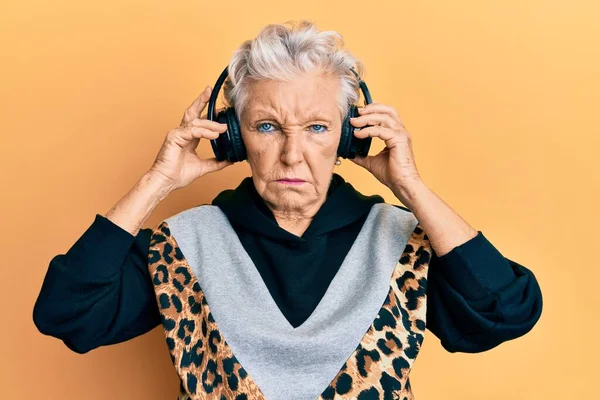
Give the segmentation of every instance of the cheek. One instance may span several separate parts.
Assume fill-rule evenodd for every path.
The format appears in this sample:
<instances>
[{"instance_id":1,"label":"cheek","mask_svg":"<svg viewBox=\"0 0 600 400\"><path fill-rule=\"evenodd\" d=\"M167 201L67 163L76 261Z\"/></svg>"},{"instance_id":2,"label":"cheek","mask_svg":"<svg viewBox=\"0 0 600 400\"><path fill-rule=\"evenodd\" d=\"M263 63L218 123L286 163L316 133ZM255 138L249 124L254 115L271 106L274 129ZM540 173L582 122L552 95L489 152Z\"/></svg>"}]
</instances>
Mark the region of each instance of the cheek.
<instances>
[{"instance_id":1,"label":"cheek","mask_svg":"<svg viewBox=\"0 0 600 400\"><path fill-rule=\"evenodd\" d=\"M275 146L260 146L262 147L247 148L248 164L249 162L253 177L254 175L258 181L267 181L275 175L280 173L279 165L280 161L278 154L277 147Z\"/></svg>"},{"instance_id":2,"label":"cheek","mask_svg":"<svg viewBox=\"0 0 600 400\"><path fill-rule=\"evenodd\" d=\"M320 192L329 184L331 175L335 167L335 161L337 157L337 146L328 146L324 147L314 148L312 152L310 151L306 153L305 160L315 182L319 187Z\"/></svg>"},{"instance_id":3,"label":"cheek","mask_svg":"<svg viewBox=\"0 0 600 400\"><path fill-rule=\"evenodd\" d=\"M264 163L265 159L269 157L269 146L267 141L263 140L254 136L250 132L249 134L243 133L242 136L247 152L249 162L252 164L257 164Z\"/></svg>"},{"instance_id":4,"label":"cheek","mask_svg":"<svg viewBox=\"0 0 600 400\"><path fill-rule=\"evenodd\" d=\"M335 136L327 138L326 141L315 142L312 146L310 154L318 155L322 161L327 163L335 160L337 156L337 152L339 145L339 134Z\"/></svg>"}]
</instances>

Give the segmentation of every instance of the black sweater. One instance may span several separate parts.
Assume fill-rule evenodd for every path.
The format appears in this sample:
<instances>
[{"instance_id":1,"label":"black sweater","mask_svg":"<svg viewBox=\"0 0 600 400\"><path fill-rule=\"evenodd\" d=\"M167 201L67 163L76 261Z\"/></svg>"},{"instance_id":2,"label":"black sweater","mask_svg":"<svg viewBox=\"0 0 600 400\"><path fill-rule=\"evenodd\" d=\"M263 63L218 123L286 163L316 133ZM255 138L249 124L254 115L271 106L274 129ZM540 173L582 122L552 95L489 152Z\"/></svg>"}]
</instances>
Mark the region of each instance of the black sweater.
<instances>
[{"instance_id":1,"label":"black sweater","mask_svg":"<svg viewBox=\"0 0 600 400\"><path fill-rule=\"evenodd\" d=\"M95 219L83 234L65 254L58 254L52 258L33 311L33 320L40 332L61 339L72 351L84 353L100 346L122 342L147 332L160 324L161 319L148 269L148 254L151 228L141 229L135 237L100 214L96 214ZM334 174L326 200L305 233L299 237L279 227L273 215L257 193L250 177L244 179L236 189L223 191L211 202L225 213L280 309L294 327L301 325L317 306L362 227L372 205L384 201L380 196L363 196L338 174ZM436 336L447 351L475 353L487 350L529 332L541 316L542 296L537 280L531 270L505 257L478 230L478 235L441 257L432 252L428 275L426 327Z\"/></svg>"}]
</instances>

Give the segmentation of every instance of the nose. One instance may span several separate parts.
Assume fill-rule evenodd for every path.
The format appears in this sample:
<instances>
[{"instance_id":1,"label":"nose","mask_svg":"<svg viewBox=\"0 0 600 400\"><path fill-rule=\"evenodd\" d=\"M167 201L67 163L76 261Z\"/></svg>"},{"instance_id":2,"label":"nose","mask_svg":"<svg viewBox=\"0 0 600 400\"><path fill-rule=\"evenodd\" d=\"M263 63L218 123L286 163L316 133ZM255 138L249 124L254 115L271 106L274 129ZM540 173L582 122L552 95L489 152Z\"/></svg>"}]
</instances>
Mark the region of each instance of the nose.
<instances>
[{"instance_id":1,"label":"nose","mask_svg":"<svg viewBox=\"0 0 600 400\"><path fill-rule=\"evenodd\" d=\"M288 135L284 135L283 143L281 153L281 162L288 165L294 165L303 160L303 139L302 134L292 134Z\"/></svg>"}]
</instances>

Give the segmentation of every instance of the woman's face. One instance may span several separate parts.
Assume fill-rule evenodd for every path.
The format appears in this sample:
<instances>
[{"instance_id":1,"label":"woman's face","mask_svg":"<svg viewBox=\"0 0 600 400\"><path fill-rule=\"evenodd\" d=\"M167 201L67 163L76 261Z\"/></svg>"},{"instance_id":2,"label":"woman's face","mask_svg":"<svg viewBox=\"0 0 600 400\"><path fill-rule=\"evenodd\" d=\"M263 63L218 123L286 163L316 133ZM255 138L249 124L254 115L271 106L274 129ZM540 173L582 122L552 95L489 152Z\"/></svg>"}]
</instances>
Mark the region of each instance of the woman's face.
<instances>
[{"instance_id":1,"label":"woman's face","mask_svg":"<svg viewBox=\"0 0 600 400\"><path fill-rule=\"evenodd\" d=\"M341 117L337 99L339 88L338 78L331 75L324 76L320 70L313 70L288 83L278 82L273 80L253 82L249 88L249 100L241 116L241 126L242 136L246 147L254 184L258 192L274 213L306 215L313 216L325 200L335 164L341 133ZM293 183L281 181L286 178L302 179L302 183Z\"/></svg>"}]
</instances>

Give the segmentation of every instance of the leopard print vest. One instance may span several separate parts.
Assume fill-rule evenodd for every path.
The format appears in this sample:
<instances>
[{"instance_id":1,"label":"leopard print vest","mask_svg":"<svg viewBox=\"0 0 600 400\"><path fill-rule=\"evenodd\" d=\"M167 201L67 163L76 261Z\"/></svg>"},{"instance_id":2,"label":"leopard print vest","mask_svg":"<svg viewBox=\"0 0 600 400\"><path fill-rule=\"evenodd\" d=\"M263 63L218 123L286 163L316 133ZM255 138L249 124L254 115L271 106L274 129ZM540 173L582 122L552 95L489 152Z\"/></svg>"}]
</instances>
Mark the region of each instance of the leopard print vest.
<instances>
[{"instance_id":1,"label":"leopard print vest","mask_svg":"<svg viewBox=\"0 0 600 400\"><path fill-rule=\"evenodd\" d=\"M257 400L302 399L414 399L409 378L409 373L425 337L427 272L432 250L428 238L412 213L389 204L381 203L373 206L362 229L321 301L309 319L294 329L278 309L256 269L224 214L216 206L204 205L188 209L161 222L153 228L148 263L169 351L180 381L179 399Z\"/></svg>"}]
</instances>

